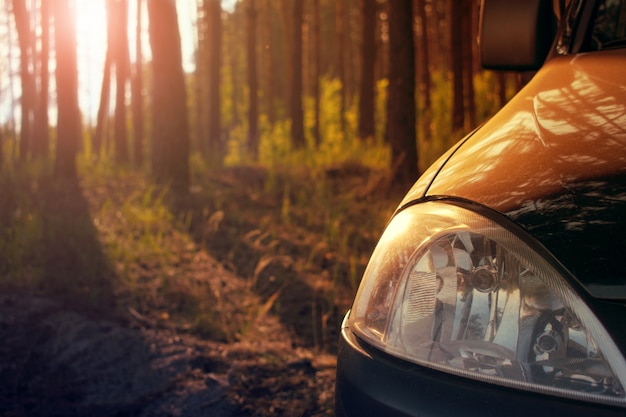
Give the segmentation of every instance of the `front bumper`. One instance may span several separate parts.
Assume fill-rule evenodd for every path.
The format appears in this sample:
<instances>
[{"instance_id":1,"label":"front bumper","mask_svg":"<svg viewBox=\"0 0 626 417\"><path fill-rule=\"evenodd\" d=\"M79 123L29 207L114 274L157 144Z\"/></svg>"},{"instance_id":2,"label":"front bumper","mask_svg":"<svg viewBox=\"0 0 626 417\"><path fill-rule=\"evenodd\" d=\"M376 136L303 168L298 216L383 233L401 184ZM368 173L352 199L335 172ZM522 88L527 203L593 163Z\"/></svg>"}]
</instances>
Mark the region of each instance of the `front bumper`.
<instances>
[{"instance_id":1,"label":"front bumper","mask_svg":"<svg viewBox=\"0 0 626 417\"><path fill-rule=\"evenodd\" d=\"M356 337L346 325L345 319L339 342L336 387L336 417L353 417L379 416L383 417L432 416L460 416L500 417L504 416L543 417L565 416L570 417L614 417L626 415L626 410L622 408L578 401L508 388L464 378L399 360L368 345Z\"/></svg>"}]
</instances>

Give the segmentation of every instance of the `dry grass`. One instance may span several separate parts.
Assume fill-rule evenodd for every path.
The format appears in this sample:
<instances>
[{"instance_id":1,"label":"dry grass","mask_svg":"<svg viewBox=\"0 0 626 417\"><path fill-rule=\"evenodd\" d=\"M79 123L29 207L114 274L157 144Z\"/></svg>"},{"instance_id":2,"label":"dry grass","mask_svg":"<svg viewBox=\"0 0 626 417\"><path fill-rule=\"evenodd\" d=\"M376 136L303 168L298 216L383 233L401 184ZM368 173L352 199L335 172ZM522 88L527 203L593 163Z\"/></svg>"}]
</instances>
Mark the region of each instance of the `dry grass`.
<instances>
[{"instance_id":1,"label":"dry grass","mask_svg":"<svg viewBox=\"0 0 626 417\"><path fill-rule=\"evenodd\" d=\"M169 327L191 332L213 340L232 341L240 339L253 328L257 316L276 314L301 345L333 350L339 318L347 309L369 255L397 199L375 189L383 175L357 164L347 163L324 169L271 170L255 167L228 168L195 176L192 192L186 196L172 196L167 189L155 187L142 173L114 170L102 165L82 171L80 184L59 183L44 176L28 173L3 177L0 186L5 197L0 206L1 240L0 257L6 260L0 267L0 285L4 288L36 293L51 294L83 309L134 315L156 326ZM222 280L212 257L240 278L239 284Z\"/></svg>"}]
</instances>

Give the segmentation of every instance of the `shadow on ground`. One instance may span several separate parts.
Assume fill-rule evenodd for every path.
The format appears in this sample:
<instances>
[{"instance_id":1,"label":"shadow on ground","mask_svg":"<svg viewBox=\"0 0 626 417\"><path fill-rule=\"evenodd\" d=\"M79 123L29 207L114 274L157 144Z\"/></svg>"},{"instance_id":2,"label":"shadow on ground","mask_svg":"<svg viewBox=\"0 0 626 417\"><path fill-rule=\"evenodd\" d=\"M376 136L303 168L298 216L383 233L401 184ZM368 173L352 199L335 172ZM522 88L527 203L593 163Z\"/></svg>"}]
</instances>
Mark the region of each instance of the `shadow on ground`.
<instances>
[{"instance_id":1,"label":"shadow on ground","mask_svg":"<svg viewBox=\"0 0 626 417\"><path fill-rule=\"evenodd\" d=\"M254 167L235 167L213 172L195 180L197 189L189 195L178 198L172 206L176 217L181 218L191 214L190 234L196 242L229 269L248 281L250 288L260 296L266 307L277 316L299 346L311 347L335 354L341 320L348 308L356 286L365 266L365 260L359 257L353 266L336 254L338 249L329 247L324 241L323 217L305 225L294 215L289 224L284 227L279 223L286 204L304 216L315 215L314 208L298 207L298 193L310 193L315 186L307 179L270 178L267 170ZM362 248L351 248L354 253L366 253L374 246L376 235L360 239ZM351 187L350 178L340 177L337 182L342 186L336 193L341 194ZM367 183L367 173L356 179L361 186ZM267 183L275 181L272 192L267 190ZM348 221L358 222L363 219L355 218ZM338 233L349 233L346 229Z\"/></svg>"},{"instance_id":2,"label":"shadow on ground","mask_svg":"<svg viewBox=\"0 0 626 417\"><path fill-rule=\"evenodd\" d=\"M3 178L0 187L3 197L0 203L0 249L3 260L0 265L0 415L17 417L88 416L127 416L212 415L225 417L240 414L237 407L227 396L227 384L215 369L194 366L198 358L214 358L213 363L220 363L220 348L209 343L200 344L193 340L187 342L172 332L133 325L116 307L115 288L116 273L105 256L87 203L78 182L56 180L28 181Z\"/></svg>"},{"instance_id":3,"label":"shadow on ground","mask_svg":"<svg viewBox=\"0 0 626 417\"><path fill-rule=\"evenodd\" d=\"M268 316L255 322L263 333L258 340L227 344L203 339L175 328L164 328L150 320L140 320L121 307L117 269L107 260L94 223L99 216L91 212L80 185L71 183L47 182L0 183L0 192L7 198L0 201L0 258L9 261L0 265L0 415L9 417L96 416L211 416L215 417L254 416L331 415L334 378L334 358L301 350L292 345L275 318ZM223 268L212 258L205 256L202 279L212 278L220 282L240 282L241 278Z\"/></svg>"}]
</instances>

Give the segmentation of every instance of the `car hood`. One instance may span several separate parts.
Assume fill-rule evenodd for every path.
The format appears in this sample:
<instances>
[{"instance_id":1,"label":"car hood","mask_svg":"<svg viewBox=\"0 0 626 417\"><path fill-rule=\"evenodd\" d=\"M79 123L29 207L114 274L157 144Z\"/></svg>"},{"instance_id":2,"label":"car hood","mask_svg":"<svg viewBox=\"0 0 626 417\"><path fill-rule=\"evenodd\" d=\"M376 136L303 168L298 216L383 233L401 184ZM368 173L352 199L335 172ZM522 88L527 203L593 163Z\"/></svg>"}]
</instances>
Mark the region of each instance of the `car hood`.
<instances>
[{"instance_id":1,"label":"car hood","mask_svg":"<svg viewBox=\"0 0 626 417\"><path fill-rule=\"evenodd\" d=\"M414 186L402 203L429 196L452 196L474 201L503 213L526 229L548 249L594 297L626 299L626 163L626 92L625 83L626 49L606 52L554 58L547 63L518 95L494 117L452 151Z\"/></svg>"}]
</instances>

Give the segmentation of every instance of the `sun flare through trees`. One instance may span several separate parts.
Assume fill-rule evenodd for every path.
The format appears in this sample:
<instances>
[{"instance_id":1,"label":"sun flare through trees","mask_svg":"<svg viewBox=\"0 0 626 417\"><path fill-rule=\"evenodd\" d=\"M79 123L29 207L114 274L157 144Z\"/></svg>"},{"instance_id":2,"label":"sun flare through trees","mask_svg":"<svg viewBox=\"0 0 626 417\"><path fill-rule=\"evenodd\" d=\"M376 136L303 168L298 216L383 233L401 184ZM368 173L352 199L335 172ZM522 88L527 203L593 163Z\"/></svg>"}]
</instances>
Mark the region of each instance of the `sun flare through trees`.
<instances>
[{"instance_id":1,"label":"sun flare through trees","mask_svg":"<svg viewBox=\"0 0 626 417\"><path fill-rule=\"evenodd\" d=\"M172 0L165 2L176 12L177 24L165 38L178 44L187 99L170 113L186 106L190 145L188 158L197 152L209 167L254 163L293 163L311 166L330 164L356 158L376 168L396 170L406 162L408 171L416 174L461 136L464 128L491 115L520 84L514 74L502 76L480 70L476 64L477 46L466 41L457 52L451 18L457 8L452 2L416 1L412 11L412 40L394 40L393 1L357 0L287 2L276 0L210 0L198 1ZM77 64L78 77L77 90L83 128L80 149L96 158L113 158L117 164L144 167L144 154L154 161L160 145L153 142L154 109L155 92L163 86L156 82L154 49L160 46L151 42L149 2L138 0L69 0L67 6L74 18L63 23L75 29ZM2 0L0 10L5 14L0 34L6 41L0 49L5 64L0 67L0 123L2 127L3 164L36 158L56 147L56 135L47 136L56 129L57 95L65 94L51 76L57 60L69 46L54 41L49 5L57 2L45 0ZM414 61L416 130L400 141L400 133L388 138L389 107L385 104L395 84L394 53L400 50L393 42L413 50ZM462 9L463 39L476 39L478 0L464 0ZM179 135L172 132L169 140L175 143ZM411 158L400 158L405 147Z\"/></svg>"}]
</instances>

